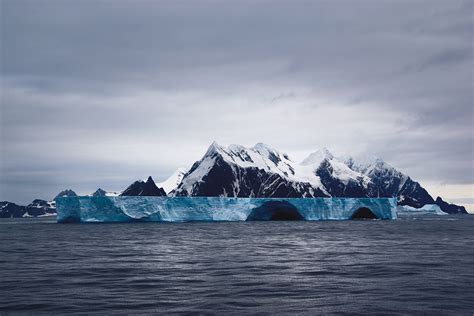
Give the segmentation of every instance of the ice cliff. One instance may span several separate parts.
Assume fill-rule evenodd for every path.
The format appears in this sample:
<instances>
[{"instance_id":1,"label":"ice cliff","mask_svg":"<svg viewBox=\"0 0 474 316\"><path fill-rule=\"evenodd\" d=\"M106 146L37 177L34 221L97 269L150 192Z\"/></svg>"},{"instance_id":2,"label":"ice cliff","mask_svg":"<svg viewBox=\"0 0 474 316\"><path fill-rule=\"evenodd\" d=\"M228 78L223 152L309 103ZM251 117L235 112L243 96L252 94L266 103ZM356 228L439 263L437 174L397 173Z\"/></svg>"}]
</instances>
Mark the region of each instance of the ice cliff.
<instances>
[{"instance_id":1,"label":"ice cliff","mask_svg":"<svg viewBox=\"0 0 474 316\"><path fill-rule=\"evenodd\" d=\"M138 197L126 196L109 197L105 196L89 196L87 197L65 197L57 200L57 219L59 223L72 222L122 222L145 221L181 222L192 221L235 221L258 220L342 220L363 218L396 219L396 199L389 198L251 198L201 197L172 197L142 196Z\"/></svg>"}]
</instances>

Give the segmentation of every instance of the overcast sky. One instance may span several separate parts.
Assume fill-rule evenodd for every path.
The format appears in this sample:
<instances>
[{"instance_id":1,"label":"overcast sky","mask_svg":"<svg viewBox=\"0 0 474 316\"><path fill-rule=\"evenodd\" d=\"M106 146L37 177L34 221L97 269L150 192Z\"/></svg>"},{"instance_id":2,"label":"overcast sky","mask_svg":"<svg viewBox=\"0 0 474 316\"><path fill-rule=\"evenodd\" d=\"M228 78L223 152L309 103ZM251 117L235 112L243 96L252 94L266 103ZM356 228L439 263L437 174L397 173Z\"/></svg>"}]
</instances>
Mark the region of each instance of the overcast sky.
<instances>
[{"instance_id":1,"label":"overcast sky","mask_svg":"<svg viewBox=\"0 0 474 316\"><path fill-rule=\"evenodd\" d=\"M28 203L35 198L50 199L62 189L70 188L81 194L89 193L100 187L109 190L122 190L133 181L151 175L158 181L163 180L178 167L188 167L202 156L213 140L225 145L234 143L250 146L261 141L289 154L297 162L323 145L336 154L367 153L379 156L427 187L433 195L441 194L446 198L474 198L473 1L233 1L41 1L1 0L1 136L0 200Z\"/></svg>"}]
</instances>

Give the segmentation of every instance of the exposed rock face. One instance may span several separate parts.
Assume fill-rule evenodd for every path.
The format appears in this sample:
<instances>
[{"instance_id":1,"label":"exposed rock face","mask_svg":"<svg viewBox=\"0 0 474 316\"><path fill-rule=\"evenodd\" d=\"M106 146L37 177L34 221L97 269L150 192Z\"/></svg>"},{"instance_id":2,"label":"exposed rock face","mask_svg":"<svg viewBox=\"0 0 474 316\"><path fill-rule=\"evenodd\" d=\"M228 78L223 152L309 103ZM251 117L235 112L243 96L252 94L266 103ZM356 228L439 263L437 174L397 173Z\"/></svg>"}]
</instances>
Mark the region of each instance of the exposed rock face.
<instances>
[{"instance_id":1,"label":"exposed rock face","mask_svg":"<svg viewBox=\"0 0 474 316\"><path fill-rule=\"evenodd\" d=\"M443 201L441 197L437 197L436 202L436 204L440 207L442 211L451 214L467 214L465 207L447 203L448 202Z\"/></svg>"},{"instance_id":2,"label":"exposed rock face","mask_svg":"<svg viewBox=\"0 0 474 316\"><path fill-rule=\"evenodd\" d=\"M39 199L35 199L34 201L27 206L26 207L26 212L28 216L37 217L37 216L52 215L56 214L56 206L54 201L47 201Z\"/></svg>"},{"instance_id":3,"label":"exposed rock face","mask_svg":"<svg viewBox=\"0 0 474 316\"><path fill-rule=\"evenodd\" d=\"M166 196L166 192L162 188L158 188L153 180L151 176L149 176L146 182L141 180L137 181L133 183L122 192L121 196Z\"/></svg>"},{"instance_id":4,"label":"exposed rock face","mask_svg":"<svg viewBox=\"0 0 474 316\"><path fill-rule=\"evenodd\" d=\"M41 216L52 215L56 214L56 209L54 201L48 201L37 199L36 198L33 202L26 206L18 205L14 203L5 201L0 202L0 218L8 218L31 217L36 217Z\"/></svg>"},{"instance_id":5,"label":"exposed rock face","mask_svg":"<svg viewBox=\"0 0 474 316\"><path fill-rule=\"evenodd\" d=\"M11 202L5 201L1 201L0 204L0 218L13 218L22 217L24 216L26 212L26 208L25 206L21 206Z\"/></svg>"},{"instance_id":6,"label":"exposed rock face","mask_svg":"<svg viewBox=\"0 0 474 316\"><path fill-rule=\"evenodd\" d=\"M40 199L36 199L26 206L18 205L14 203L6 201L0 202L0 218L8 218L31 217L48 216L56 214L56 204L55 200L59 197L66 196L77 196L75 192L69 189L62 191L51 201L48 201Z\"/></svg>"},{"instance_id":7,"label":"exposed rock face","mask_svg":"<svg viewBox=\"0 0 474 316\"><path fill-rule=\"evenodd\" d=\"M258 144L250 149L235 145L227 149L213 143L201 160L195 163L185 175L182 181L175 191L176 196L218 196L241 197L323 197L330 196L318 188L314 188L310 183L291 180L295 173L286 155L277 152L262 144Z\"/></svg>"},{"instance_id":8,"label":"exposed rock face","mask_svg":"<svg viewBox=\"0 0 474 316\"><path fill-rule=\"evenodd\" d=\"M93 194L92 192L92 196L98 197L99 196L106 196L107 192L104 190L100 188L98 188Z\"/></svg>"},{"instance_id":9,"label":"exposed rock face","mask_svg":"<svg viewBox=\"0 0 474 316\"><path fill-rule=\"evenodd\" d=\"M362 175L357 175L352 179L345 182L338 178L333 166L329 159L324 159L314 173L321 179L321 182L327 192L333 197L367 197L372 195L371 193L374 191L373 184L368 181L367 178Z\"/></svg>"},{"instance_id":10,"label":"exposed rock face","mask_svg":"<svg viewBox=\"0 0 474 316\"><path fill-rule=\"evenodd\" d=\"M399 205L406 205L418 208L426 204L434 204L434 200L424 188L419 183L414 181L408 176L397 170L382 160L377 158L371 159L367 159L363 162L358 162L353 159L355 158L349 158L344 162L353 170L359 172L370 178L371 184L369 192L369 196L376 197L378 196L383 197L397 196Z\"/></svg>"},{"instance_id":11,"label":"exposed rock face","mask_svg":"<svg viewBox=\"0 0 474 316\"><path fill-rule=\"evenodd\" d=\"M249 149L239 145L221 146L214 142L209 148L201 160L197 161L185 175L174 192L176 196L222 196L247 197L399 197L399 205L406 205L419 208L426 204L434 204L434 200L421 185L380 159L374 158L368 158L357 160L351 157L344 159L337 158L324 148L311 154L299 164L292 161L288 156L260 143Z\"/></svg>"},{"instance_id":12,"label":"exposed rock face","mask_svg":"<svg viewBox=\"0 0 474 316\"><path fill-rule=\"evenodd\" d=\"M109 191L103 190L102 188L98 188L96 191L89 195L90 196L98 197L103 196L110 196L108 197L115 196L119 196L120 194L119 192Z\"/></svg>"}]
</instances>

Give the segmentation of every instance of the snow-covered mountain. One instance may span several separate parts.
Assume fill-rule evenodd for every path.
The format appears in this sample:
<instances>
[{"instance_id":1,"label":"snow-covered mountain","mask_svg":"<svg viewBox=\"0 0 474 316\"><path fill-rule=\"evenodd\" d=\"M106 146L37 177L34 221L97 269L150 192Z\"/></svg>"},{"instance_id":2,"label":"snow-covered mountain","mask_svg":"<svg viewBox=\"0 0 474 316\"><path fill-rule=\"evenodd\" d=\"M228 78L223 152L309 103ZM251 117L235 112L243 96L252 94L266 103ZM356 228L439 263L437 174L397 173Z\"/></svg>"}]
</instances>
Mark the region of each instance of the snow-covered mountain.
<instances>
[{"instance_id":1,"label":"snow-covered mountain","mask_svg":"<svg viewBox=\"0 0 474 316\"><path fill-rule=\"evenodd\" d=\"M246 148L239 145L232 145L228 147L221 146L214 142L209 148L202 159L194 164L185 175L174 193L178 196L219 196L252 197L321 197L330 196L320 189L320 182L318 177L304 172L305 168L295 169L296 164L290 160L288 156L260 143L251 148Z\"/></svg>"},{"instance_id":2,"label":"snow-covered mountain","mask_svg":"<svg viewBox=\"0 0 474 316\"><path fill-rule=\"evenodd\" d=\"M445 213L466 213L464 207L447 203L438 197L435 201L431 196L420 184L382 160L374 157L335 157L328 149L324 148L311 154L300 163L294 162L288 155L261 143L249 148L239 145L221 146L214 141L200 160L194 163L190 169L179 168L166 180L156 185L152 178L136 181L125 189L120 196L202 196L298 198L327 197L398 197L398 204L418 208L427 205L437 204ZM55 213L55 199L61 196L77 196L73 190L63 190L52 201L34 200L29 206L23 206L5 201L0 203L0 217L44 216ZM99 188L91 196L117 196L118 192L108 192Z\"/></svg>"},{"instance_id":3,"label":"snow-covered mountain","mask_svg":"<svg viewBox=\"0 0 474 316\"><path fill-rule=\"evenodd\" d=\"M26 213L26 206L17 205L17 204L11 202L5 201L1 201L0 204L0 218L14 218L23 217Z\"/></svg>"},{"instance_id":4,"label":"snow-covered mountain","mask_svg":"<svg viewBox=\"0 0 474 316\"><path fill-rule=\"evenodd\" d=\"M250 148L238 145L222 146L214 142L201 159L193 164L189 171L185 173L180 183L172 194L179 196L222 196L247 197L398 197L400 205L406 205L414 207L421 207L426 204L435 204L434 200L420 184L382 160L377 158L370 158L358 159L351 157L337 158L325 148L311 154L300 163L293 162L287 154L278 151L264 144L259 143Z\"/></svg>"},{"instance_id":5,"label":"snow-covered mountain","mask_svg":"<svg viewBox=\"0 0 474 316\"><path fill-rule=\"evenodd\" d=\"M353 170L365 175L372 181L374 193L372 191L370 196L397 196L400 205L407 205L418 208L428 204L435 204L434 200L424 188L420 184L382 160L382 159L374 157L365 157L358 159L350 157L345 159L344 163Z\"/></svg>"},{"instance_id":6,"label":"snow-covered mountain","mask_svg":"<svg viewBox=\"0 0 474 316\"><path fill-rule=\"evenodd\" d=\"M56 215L56 204L54 200L52 201L47 201L39 199L35 199L33 202L26 206L26 212L25 216L35 217L40 216Z\"/></svg>"},{"instance_id":7,"label":"snow-covered mountain","mask_svg":"<svg viewBox=\"0 0 474 316\"><path fill-rule=\"evenodd\" d=\"M159 187L163 188L166 193L169 194L178 187L187 171L187 169L185 168L178 168L168 179L162 182L155 184Z\"/></svg>"},{"instance_id":8,"label":"snow-covered mountain","mask_svg":"<svg viewBox=\"0 0 474 316\"><path fill-rule=\"evenodd\" d=\"M0 202L0 218L7 218L30 217L51 216L56 214L56 204L55 200L59 197L66 196L77 196L75 192L69 189L59 192L54 199L50 201L40 199L36 199L32 202L25 206L16 204L11 202L5 201Z\"/></svg>"},{"instance_id":9,"label":"snow-covered mountain","mask_svg":"<svg viewBox=\"0 0 474 316\"><path fill-rule=\"evenodd\" d=\"M228 147L221 146L214 142L200 161L196 162L185 176L175 192L176 195L239 196L274 197L369 197L375 191L375 187L368 176L352 169L342 161L338 160L325 148L310 155L300 163L296 163L290 159L288 155L280 152L262 143L258 143L254 147L248 148L238 145L232 145Z\"/></svg>"}]
</instances>

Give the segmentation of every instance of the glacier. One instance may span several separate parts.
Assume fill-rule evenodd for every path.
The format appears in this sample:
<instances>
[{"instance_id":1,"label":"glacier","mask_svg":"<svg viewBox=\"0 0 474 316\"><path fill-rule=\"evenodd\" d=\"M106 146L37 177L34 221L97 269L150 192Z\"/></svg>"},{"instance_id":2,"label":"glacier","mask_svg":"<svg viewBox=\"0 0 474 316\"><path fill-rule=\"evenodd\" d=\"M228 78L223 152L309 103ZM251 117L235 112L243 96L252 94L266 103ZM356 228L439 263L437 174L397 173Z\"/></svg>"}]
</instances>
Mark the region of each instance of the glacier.
<instances>
[{"instance_id":1,"label":"glacier","mask_svg":"<svg viewBox=\"0 0 474 316\"><path fill-rule=\"evenodd\" d=\"M76 196L74 197L61 197L56 200L57 212L57 222L61 223L82 222L86 223L93 222L177 222L200 221L239 221L262 220L346 220L358 218L372 218L388 220L397 218L396 208L397 204L396 198L245 198L223 197L177 197L155 196Z\"/></svg>"}]
</instances>

